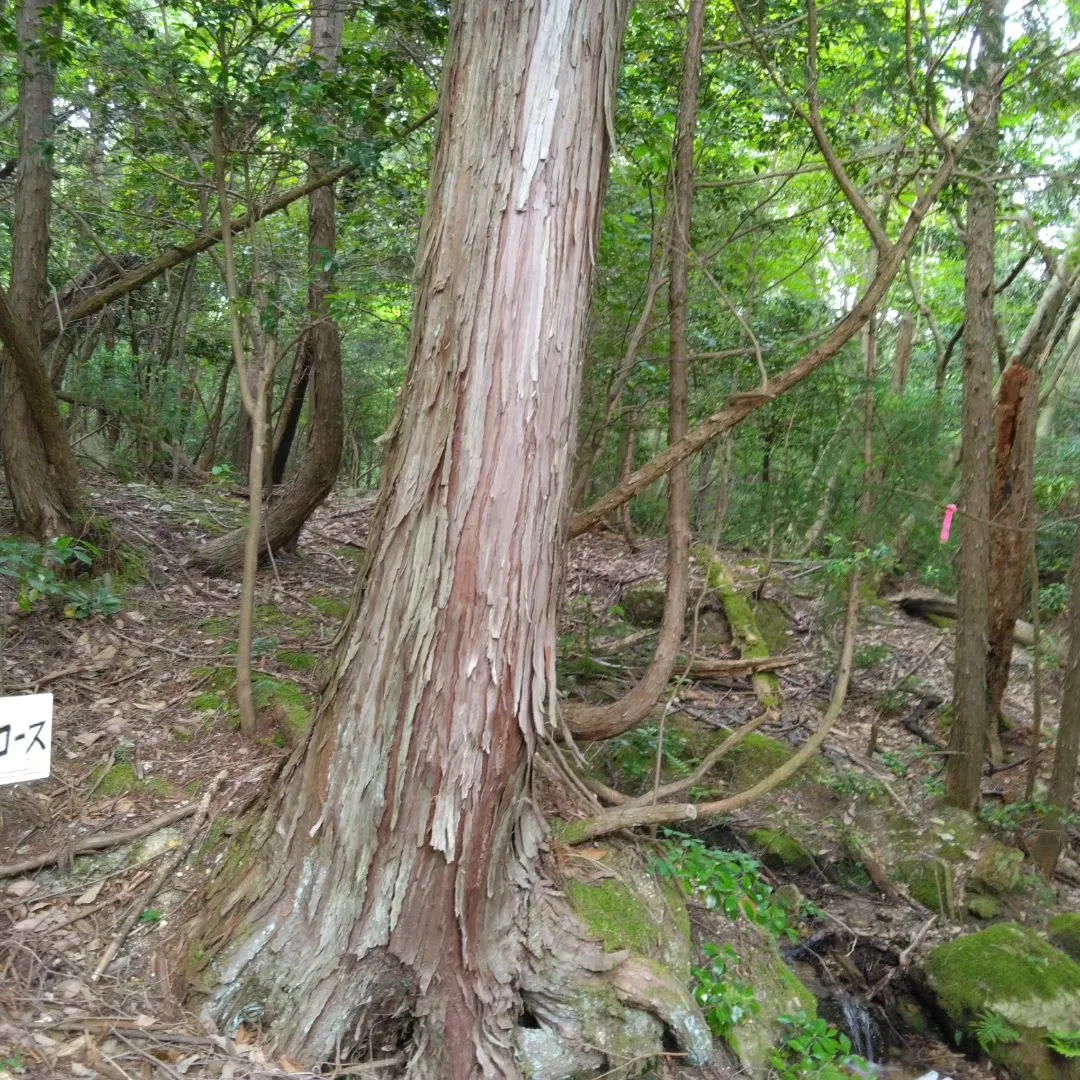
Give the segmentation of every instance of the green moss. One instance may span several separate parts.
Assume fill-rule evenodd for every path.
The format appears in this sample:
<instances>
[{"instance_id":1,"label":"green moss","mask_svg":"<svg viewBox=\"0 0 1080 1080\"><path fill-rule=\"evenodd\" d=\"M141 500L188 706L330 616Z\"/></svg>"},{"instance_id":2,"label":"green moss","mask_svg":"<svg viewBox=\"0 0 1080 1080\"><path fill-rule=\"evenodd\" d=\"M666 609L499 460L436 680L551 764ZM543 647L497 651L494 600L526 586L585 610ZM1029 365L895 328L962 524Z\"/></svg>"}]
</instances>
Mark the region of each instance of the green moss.
<instances>
[{"instance_id":1,"label":"green moss","mask_svg":"<svg viewBox=\"0 0 1080 1080\"><path fill-rule=\"evenodd\" d=\"M657 945L657 936L647 912L639 900L627 887L617 880L608 880L596 885L590 885L574 880L568 880L565 887L567 896L575 911L593 935L601 940L606 951L628 950L644 955Z\"/></svg>"},{"instance_id":2,"label":"green moss","mask_svg":"<svg viewBox=\"0 0 1080 1080\"><path fill-rule=\"evenodd\" d=\"M200 621L198 625L198 629L207 635L217 637L230 636L235 633L235 623L233 619L227 618L211 618Z\"/></svg>"},{"instance_id":3,"label":"green moss","mask_svg":"<svg viewBox=\"0 0 1080 1080\"><path fill-rule=\"evenodd\" d=\"M224 707L225 703L223 698L219 693L211 691L207 691L200 694L192 701L192 707L199 711L216 711Z\"/></svg>"},{"instance_id":4,"label":"green moss","mask_svg":"<svg viewBox=\"0 0 1080 1080\"><path fill-rule=\"evenodd\" d=\"M1016 891L1021 883L1021 874L1024 857L1023 852L996 841L990 843L979 857L972 871L969 881L970 887L976 891L993 895L1003 895Z\"/></svg>"},{"instance_id":5,"label":"green moss","mask_svg":"<svg viewBox=\"0 0 1080 1080\"><path fill-rule=\"evenodd\" d=\"M661 582L646 582L626 589L620 602L627 622L635 626L644 627L658 627L662 621L666 600L666 585Z\"/></svg>"},{"instance_id":6,"label":"green moss","mask_svg":"<svg viewBox=\"0 0 1080 1080\"><path fill-rule=\"evenodd\" d=\"M312 701L308 694L294 683L260 675L253 680L252 688L254 704L257 710L280 710L289 729L295 733L305 732L312 718Z\"/></svg>"},{"instance_id":7,"label":"green moss","mask_svg":"<svg viewBox=\"0 0 1080 1080\"><path fill-rule=\"evenodd\" d=\"M896 866L895 879L908 886L911 896L929 910L953 916L955 909L955 888L953 867L945 858L931 856L903 859Z\"/></svg>"},{"instance_id":8,"label":"green moss","mask_svg":"<svg viewBox=\"0 0 1080 1080\"><path fill-rule=\"evenodd\" d=\"M335 551L338 556L348 559L358 566L362 565L366 554L364 550L348 545L336 547Z\"/></svg>"},{"instance_id":9,"label":"green moss","mask_svg":"<svg viewBox=\"0 0 1080 1080\"><path fill-rule=\"evenodd\" d=\"M347 603L335 597L315 595L309 598L309 603L325 616L336 619L342 619L348 614L348 607Z\"/></svg>"},{"instance_id":10,"label":"green moss","mask_svg":"<svg viewBox=\"0 0 1080 1080\"><path fill-rule=\"evenodd\" d=\"M788 833L766 828L750 830L748 837L759 850L764 863L775 868L785 868L796 872L809 869L812 864L810 853L804 845Z\"/></svg>"},{"instance_id":11,"label":"green moss","mask_svg":"<svg viewBox=\"0 0 1080 1080\"><path fill-rule=\"evenodd\" d=\"M140 780L133 764L126 762L114 764L107 769L99 768L92 784L97 795L104 798L115 797L139 791L145 791L163 795L172 794L173 786L163 778L150 778Z\"/></svg>"},{"instance_id":12,"label":"green moss","mask_svg":"<svg viewBox=\"0 0 1080 1080\"><path fill-rule=\"evenodd\" d=\"M934 990L942 1006L953 1019L972 1021L988 1008L998 1012L1007 1020L1029 1027L1039 1026L1040 1005L1071 1001L1075 1010L1061 1020L1074 1020L1080 1013L1080 965L1046 942L1034 932L1012 923L1002 923L975 934L964 936L940 946L929 955L927 970Z\"/></svg>"},{"instance_id":13,"label":"green moss","mask_svg":"<svg viewBox=\"0 0 1080 1080\"><path fill-rule=\"evenodd\" d=\"M995 896L976 894L969 897L966 902L966 907L969 913L976 918L984 920L990 920L996 916L1000 908L1000 902Z\"/></svg>"},{"instance_id":14,"label":"green moss","mask_svg":"<svg viewBox=\"0 0 1080 1080\"><path fill-rule=\"evenodd\" d=\"M273 604L263 604L255 606L254 615L254 623L257 630L272 628L284 629L302 638L317 637L317 627L313 618L293 615L283 611Z\"/></svg>"},{"instance_id":15,"label":"green moss","mask_svg":"<svg viewBox=\"0 0 1080 1080\"><path fill-rule=\"evenodd\" d=\"M113 797L123 795L138 789L140 784L134 765L126 763L114 765L107 769L96 786L97 793L103 797Z\"/></svg>"},{"instance_id":16,"label":"green moss","mask_svg":"<svg viewBox=\"0 0 1080 1080\"><path fill-rule=\"evenodd\" d=\"M1050 939L1057 947L1076 961L1080 961L1080 913L1073 913L1060 914L1051 919L1048 927Z\"/></svg>"},{"instance_id":17,"label":"green moss","mask_svg":"<svg viewBox=\"0 0 1080 1080\"><path fill-rule=\"evenodd\" d=\"M313 653L289 650L282 650L277 653L277 661L283 666L293 670L307 671L314 669L317 663L317 658Z\"/></svg>"},{"instance_id":18,"label":"green moss","mask_svg":"<svg viewBox=\"0 0 1080 1080\"><path fill-rule=\"evenodd\" d=\"M792 756L791 748L778 741L755 731L746 736L723 762L721 769L729 778L732 790L739 791L749 788L769 775Z\"/></svg>"}]
</instances>

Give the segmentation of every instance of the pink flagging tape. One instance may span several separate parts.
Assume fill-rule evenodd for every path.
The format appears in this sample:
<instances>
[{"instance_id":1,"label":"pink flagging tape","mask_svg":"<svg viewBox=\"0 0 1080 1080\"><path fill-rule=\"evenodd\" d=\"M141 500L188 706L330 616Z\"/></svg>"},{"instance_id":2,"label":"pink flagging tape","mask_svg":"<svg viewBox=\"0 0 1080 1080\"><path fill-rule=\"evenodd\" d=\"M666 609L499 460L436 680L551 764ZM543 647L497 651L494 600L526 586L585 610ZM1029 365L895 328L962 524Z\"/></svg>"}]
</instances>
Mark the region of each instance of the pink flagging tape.
<instances>
[{"instance_id":1,"label":"pink flagging tape","mask_svg":"<svg viewBox=\"0 0 1080 1080\"><path fill-rule=\"evenodd\" d=\"M953 518L957 510L957 505L951 503L946 506L940 534L940 542L945 544L949 540Z\"/></svg>"}]
</instances>

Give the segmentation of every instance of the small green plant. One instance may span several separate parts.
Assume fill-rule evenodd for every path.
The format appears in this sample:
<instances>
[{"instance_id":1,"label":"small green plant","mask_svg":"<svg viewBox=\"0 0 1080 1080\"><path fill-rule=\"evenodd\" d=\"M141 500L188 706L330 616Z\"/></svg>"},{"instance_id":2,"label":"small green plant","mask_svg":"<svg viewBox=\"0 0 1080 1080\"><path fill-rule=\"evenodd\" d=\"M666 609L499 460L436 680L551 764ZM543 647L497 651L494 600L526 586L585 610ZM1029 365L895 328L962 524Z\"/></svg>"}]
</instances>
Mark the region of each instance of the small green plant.
<instances>
[{"instance_id":1,"label":"small green plant","mask_svg":"<svg viewBox=\"0 0 1080 1080\"><path fill-rule=\"evenodd\" d=\"M743 916L774 938L786 937L793 941L798 939L797 931L791 926L787 909L776 897L771 886L762 878L759 861L743 853L719 851L706 847L700 840L672 831L665 831L666 855L655 862L656 873L678 880L690 895L708 909L723 911L728 918L733 919Z\"/></svg>"},{"instance_id":2,"label":"small green plant","mask_svg":"<svg viewBox=\"0 0 1080 1080\"><path fill-rule=\"evenodd\" d=\"M101 555L100 550L90 543L67 536L61 536L42 544L11 539L0 540L0 575L13 579L17 582L16 603L22 611L29 612L40 600L52 600L59 606L67 618L82 619L95 614L113 614L121 608L121 599L113 593L111 577L107 574L92 580L76 580L76 574L88 574L94 563Z\"/></svg>"},{"instance_id":3,"label":"small green plant","mask_svg":"<svg viewBox=\"0 0 1080 1080\"><path fill-rule=\"evenodd\" d=\"M1051 1050L1058 1055L1071 1059L1080 1058L1080 1028L1067 1031L1049 1031L1046 1037L1046 1041Z\"/></svg>"},{"instance_id":4,"label":"small green plant","mask_svg":"<svg viewBox=\"0 0 1080 1080\"><path fill-rule=\"evenodd\" d=\"M889 646L882 644L873 644L857 649L854 655L854 664L857 669L864 670L874 668L889 656L891 652Z\"/></svg>"},{"instance_id":5,"label":"small green plant","mask_svg":"<svg viewBox=\"0 0 1080 1080\"><path fill-rule=\"evenodd\" d=\"M1055 582L1041 587L1039 591L1039 604L1040 614L1044 619L1049 620L1057 616L1067 605L1069 591L1066 582Z\"/></svg>"},{"instance_id":6,"label":"small green plant","mask_svg":"<svg viewBox=\"0 0 1080 1080\"><path fill-rule=\"evenodd\" d=\"M210 471L213 484L224 486L231 484L233 481L233 470L231 465L227 463L221 463L213 466Z\"/></svg>"},{"instance_id":7,"label":"small green plant","mask_svg":"<svg viewBox=\"0 0 1080 1080\"><path fill-rule=\"evenodd\" d=\"M869 1065L852 1052L852 1046L848 1037L822 1019L811 1016L802 1010L792 1014L779 1016L779 1020L787 1029L785 1037L770 1055L770 1064L782 1080L798 1080L805 1077L813 1077L817 1080L843 1080L854 1074L868 1075Z\"/></svg>"},{"instance_id":8,"label":"small green plant","mask_svg":"<svg viewBox=\"0 0 1080 1080\"><path fill-rule=\"evenodd\" d=\"M138 918L139 924L152 925L159 923L163 919L163 914L161 910L156 908L151 907L143 911Z\"/></svg>"},{"instance_id":9,"label":"small green plant","mask_svg":"<svg viewBox=\"0 0 1080 1080\"><path fill-rule=\"evenodd\" d=\"M989 1053L992 1047L1015 1042L1020 1039L1020 1033L996 1014L989 1010L984 1010L974 1025L973 1033L979 1045L985 1053Z\"/></svg>"},{"instance_id":10,"label":"small green plant","mask_svg":"<svg viewBox=\"0 0 1080 1080\"><path fill-rule=\"evenodd\" d=\"M25 1069L23 1057L21 1051L16 1051L12 1055L0 1058L0 1070L9 1070L15 1072L21 1072Z\"/></svg>"},{"instance_id":11,"label":"small green plant","mask_svg":"<svg viewBox=\"0 0 1080 1080\"><path fill-rule=\"evenodd\" d=\"M708 962L706 966L693 968L695 998L703 1013L714 1036L724 1038L746 1017L756 1015L760 1008L752 986L733 977L732 972L738 967L739 959L732 946L707 943L702 950Z\"/></svg>"},{"instance_id":12,"label":"small green plant","mask_svg":"<svg viewBox=\"0 0 1080 1080\"><path fill-rule=\"evenodd\" d=\"M652 780L655 770L659 731L657 723L649 723L633 729L625 734L609 740L605 745L605 755L613 772L618 774L618 785L631 789L639 789ZM662 765L666 775L676 778L688 776L693 772L693 763L690 759L687 737L669 726L664 733Z\"/></svg>"},{"instance_id":13,"label":"small green plant","mask_svg":"<svg viewBox=\"0 0 1080 1080\"><path fill-rule=\"evenodd\" d=\"M829 775L826 780L827 785L839 796L865 796L869 797L880 796L883 790L880 782L855 769L850 769L836 772Z\"/></svg>"}]
</instances>

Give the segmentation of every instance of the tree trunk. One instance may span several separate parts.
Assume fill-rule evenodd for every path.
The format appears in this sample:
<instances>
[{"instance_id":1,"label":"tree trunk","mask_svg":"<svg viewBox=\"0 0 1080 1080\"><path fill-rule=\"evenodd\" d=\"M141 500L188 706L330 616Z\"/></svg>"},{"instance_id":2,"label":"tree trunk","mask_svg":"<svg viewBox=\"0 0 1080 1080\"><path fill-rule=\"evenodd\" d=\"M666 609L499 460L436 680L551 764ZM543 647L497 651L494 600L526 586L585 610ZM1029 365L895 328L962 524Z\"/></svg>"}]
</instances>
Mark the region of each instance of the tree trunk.
<instances>
[{"instance_id":1,"label":"tree trunk","mask_svg":"<svg viewBox=\"0 0 1080 1080\"><path fill-rule=\"evenodd\" d=\"M989 568L993 361L996 347L994 312L994 244L996 191L991 178L997 161L1003 20L1003 0L982 0L978 31L981 46L976 63L973 108L977 129L971 145L972 164L988 179L973 179L968 199L966 232L962 471L962 515L954 687L954 714L946 776L948 800L955 806L973 810L979 802L981 771L988 730L987 658L989 614L988 576Z\"/></svg>"},{"instance_id":2,"label":"tree trunk","mask_svg":"<svg viewBox=\"0 0 1080 1080\"><path fill-rule=\"evenodd\" d=\"M673 157L669 245L670 255L669 300L670 347L669 358L669 447L685 437L688 429L688 338L689 292L688 270L693 197L694 136L698 109L704 18L704 0L691 0L687 18L687 32ZM566 724L574 735L584 739L609 738L639 725L654 707L673 674L683 636L689 579L690 509L688 461L678 463L668 474L667 590L661 627L655 653L644 675L630 691L612 703L599 706L577 706L567 711Z\"/></svg>"},{"instance_id":3,"label":"tree trunk","mask_svg":"<svg viewBox=\"0 0 1080 1080\"><path fill-rule=\"evenodd\" d=\"M1072 567L1069 613L1070 643L1054 758L1048 795L1049 813L1043 822L1034 851L1035 862L1048 877L1054 872L1065 838L1065 827L1061 818L1070 812L1075 786L1078 754L1080 750L1080 531L1078 531ZM1039 747L1033 743L1031 753L1037 755Z\"/></svg>"},{"instance_id":4,"label":"tree trunk","mask_svg":"<svg viewBox=\"0 0 1080 1080\"><path fill-rule=\"evenodd\" d=\"M1007 686L1012 655L1014 626L1023 606L1025 565L1027 561L1028 531L1034 523L1033 485L1035 434L1038 410L1039 380L1034 372L1022 364L1012 363L1001 379L994 413L995 445L994 467L990 517L995 526L990 530L989 607L987 670L988 728L996 729L1002 700Z\"/></svg>"},{"instance_id":5,"label":"tree trunk","mask_svg":"<svg viewBox=\"0 0 1080 1080\"><path fill-rule=\"evenodd\" d=\"M902 317L897 332L893 367L890 386L891 393L897 396L902 396L906 386L910 365L915 327L915 317L909 313L905 313Z\"/></svg>"},{"instance_id":6,"label":"tree trunk","mask_svg":"<svg viewBox=\"0 0 1080 1080\"><path fill-rule=\"evenodd\" d=\"M329 314L329 297L332 287L332 270L328 268L336 247L334 185L326 185L313 190L308 197L309 326L299 347L299 371L311 373L312 385L308 446L301 464L291 481L276 491L265 509L260 552L272 551L294 543L307 519L332 490L339 468L344 440L343 400L340 335ZM325 75L329 77L338 62L346 7L336 0L316 0L312 13L312 48ZM218 571L234 568L243 562L246 531L242 528L208 542L196 555L198 565ZM325 174L326 162L315 156L308 165L313 178ZM291 418L294 432L303 400L302 392L294 395L295 417L285 417L286 432ZM278 448L285 450L280 466L282 476L292 434ZM274 454L273 479L279 478L279 455Z\"/></svg>"},{"instance_id":7,"label":"tree trunk","mask_svg":"<svg viewBox=\"0 0 1080 1080\"><path fill-rule=\"evenodd\" d=\"M1052 277L1018 344L1000 383L994 416L995 436L994 475L990 516L995 526L991 533L989 586L990 608L987 671L988 719L991 732L994 736L1011 664L1014 624L1022 612L1027 545L1026 531L1035 521L1033 486L1041 377L1047 358L1072 321L1066 302L1076 292L1080 279L1070 273L1071 251L1076 233L1051 271Z\"/></svg>"},{"instance_id":8,"label":"tree trunk","mask_svg":"<svg viewBox=\"0 0 1080 1080\"><path fill-rule=\"evenodd\" d=\"M54 75L46 55L46 39L59 31L59 20L45 0L24 0L16 16L20 74L18 98L19 155L13 228L10 304L5 296L0 338L5 346L0 358L0 432L7 484L12 498L17 527L41 540L71 532L79 509L76 467L40 349L42 311L47 291L51 181L52 102Z\"/></svg>"},{"instance_id":9,"label":"tree trunk","mask_svg":"<svg viewBox=\"0 0 1080 1080\"><path fill-rule=\"evenodd\" d=\"M286 391L281 404L281 411L274 431L271 482L275 487L283 482L302 413L314 357L312 349L298 348Z\"/></svg>"},{"instance_id":10,"label":"tree trunk","mask_svg":"<svg viewBox=\"0 0 1080 1080\"><path fill-rule=\"evenodd\" d=\"M547 2L463 0L452 7L440 122L417 263L417 295L408 372L393 425L359 593L307 745L295 753L253 839L254 863L214 892L196 944L217 956L208 1010L225 1028L259 1014L279 1051L298 1061L324 1061L364 1052L371 1038L409 1048L407 1078L451 1080L519 1076L513 1051L521 992L536 1011L556 988L537 972L541 957L565 946L540 918L554 900L534 871L543 825L530 796L530 764L536 740L544 733L552 681L559 561L586 320L626 0L551 0Z\"/></svg>"}]
</instances>

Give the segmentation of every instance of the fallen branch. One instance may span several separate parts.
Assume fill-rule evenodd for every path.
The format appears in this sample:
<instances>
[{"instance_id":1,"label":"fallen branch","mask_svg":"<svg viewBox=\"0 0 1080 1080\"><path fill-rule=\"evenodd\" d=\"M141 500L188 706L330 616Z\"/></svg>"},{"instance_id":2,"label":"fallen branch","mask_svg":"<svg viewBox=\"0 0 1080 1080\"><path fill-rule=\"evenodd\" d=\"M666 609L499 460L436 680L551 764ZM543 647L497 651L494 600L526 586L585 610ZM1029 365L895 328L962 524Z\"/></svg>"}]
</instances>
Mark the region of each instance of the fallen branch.
<instances>
[{"instance_id":1,"label":"fallen branch","mask_svg":"<svg viewBox=\"0 0 1080 1080\"><path fill-rule=\"evenodd\" d=\"M957 616L957 605L954 599L942 596L914 596L906 595L896 598L893 602L909 615L929 620L931 616L955 620ZM1031 649L1035 645L1035 632L1032 623L1017 618L1014 627L1013 639L1018 644ZM1059 662L1064 664L1068 657L1068 641L1063 639L1054 644L1051 652ZM1045 635L1040 635L1041 639L1045 641Z\"/></svg>"},{"instance_id":2,"label":"fallen branch","mask_svg":"<svg viewBox=\"0 0 1080 1080\"><path fill-rule=\"evenodd\" d=\"M593 818L570 823L562 832L562 842L570 845L601 837L621 829L654 824L670 824L730 813L757 800L794 775L819 749L839 719L847 693L853 666L859 602L859 574L853 574L850 580L843 642L839 667L834 693L819 728L787 761L751 788L726 798L700 804L659 804L643 806L624 804Z\"/></svg>"},{"instance_id":3,"label":"fallen branch","mask_svg":"<svg viewBox=\"0 0 1080 1080\"><path fill-rule=\"evenodd\" d=\"M755 658L725 659L695 659L689 667L689 675L694 678L702 679L717 678L735 678L748 676L763 672L771 672L793 666L810 659L807 655L770 656Z\"/></svg>"},{"instance_id":4,"label":"fallen branch","mask_svg":"<svg viewBox=\"0 0 1080 1080\"><path fill-rule=\"evenodd\" d=\"M4 865L0 865L0 879L16 876L63 862L77 855L92 851L102 850L132 842L186 818L198 811L198 803L189 803L175 808L156 818L130 829L88 836L71 845L54 848L42 854Z\"/></svg>"},{"instance_id":5,"label":"fallen branch","mask_svg":"<svg viewBox=\"0 0 1080 1080\"><path fill-rule=\"evenodd\" d=\"M159 868L148 886L132 904L127 915L91 976L91 982L97 982L119 951L137 921L170 875L188 854L208 814L212 798L227 776L227 770L222 770L214 778L197 806L194 819L185 840Z\"/></svg>"}]
</instances>

